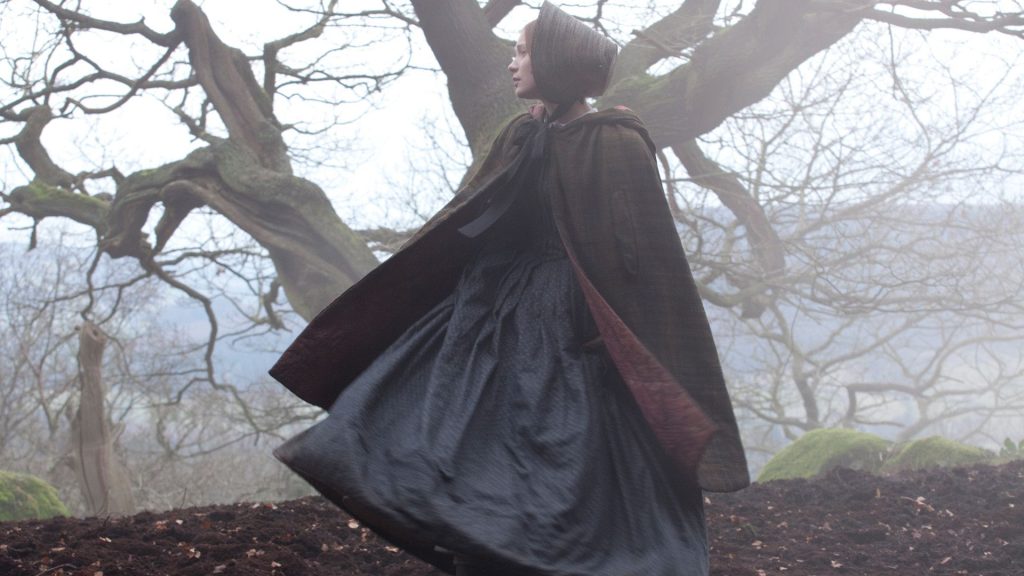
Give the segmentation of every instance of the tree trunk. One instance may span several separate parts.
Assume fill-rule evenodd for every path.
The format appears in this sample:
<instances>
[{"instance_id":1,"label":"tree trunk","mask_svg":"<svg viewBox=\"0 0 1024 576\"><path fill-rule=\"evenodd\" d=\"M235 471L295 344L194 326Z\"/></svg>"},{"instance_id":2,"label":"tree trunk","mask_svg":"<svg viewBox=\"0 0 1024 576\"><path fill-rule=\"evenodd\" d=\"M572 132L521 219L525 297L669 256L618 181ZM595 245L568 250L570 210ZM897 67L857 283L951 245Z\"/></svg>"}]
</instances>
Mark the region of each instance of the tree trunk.
<instances>
[{"instance_id":1,"label":"tree trunk","mask_svg":"<svg viewBox=\"0 0 1024 576\"><path fill-rule=\"evenodd\" d=\"M434 0L413 0L413 5L425 37L447 78L449 94L453 109L465 132L474 157L479 160L502 126L514 115L525 111L526 105L516 98L507 67L513 54L513 46L493 33L485 12L475 0L456 0L441 2Z\"/></svg>"},{"instance_id":2,"label":"tree trunk","mask_svg":"<svg viewBox=\"0 0 1024 576\"><path fill-rule=\"evenodd\" d=\"M100 516L120 516L134 513L134 504L128 470L118 458L114 448L114 440L106 413L102 380L102 358L107 338L99 328L90 322L86 322L80 329L78 360L79 364L80 400L77 412L72 423L72 442L74 458L74 466L84 500L91 515Z\"/></svg>"}]
</instances>

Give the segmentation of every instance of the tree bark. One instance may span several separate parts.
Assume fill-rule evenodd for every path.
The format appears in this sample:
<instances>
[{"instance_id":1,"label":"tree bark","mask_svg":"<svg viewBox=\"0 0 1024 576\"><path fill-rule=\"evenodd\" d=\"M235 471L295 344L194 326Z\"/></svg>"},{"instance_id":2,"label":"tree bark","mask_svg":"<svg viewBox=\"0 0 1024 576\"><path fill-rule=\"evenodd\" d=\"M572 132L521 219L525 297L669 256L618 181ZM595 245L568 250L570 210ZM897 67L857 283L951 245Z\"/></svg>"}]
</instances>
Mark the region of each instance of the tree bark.
<instances>
[{"instance_id":1,"label":"tree bark","mask_svg":"<svg viewBox=\"0 0 1024 576\"><path fill-rule=\"evenodd\" d=\"M821 11L822 4L809 0L761 0L749 14L733 26L719 31L696 47L689 61L663 76L655 78L635 69L634 75L621 78L601 100L603 104L624 104L637 111L647 124L657 145L663 147L684 143L712 130L732 115L769 95L781 80L806 60L832 45L851 31L862 18L862 14L854 11Z\"/></svg>"},{"instance_id":2,"label":"tree bark","mask_svg":"<svg viewBox=\"0 0 1024 576\"><path fill-rule=\"evenodd\" d=\"M475 0L413 0L413 5L426 39L447 78L449 94L453 109L465 132L474 158L480 158L500 129L512 116L525 110L525 105L516 98L507 68L512 56L512 44L496 36L483 10Z\"/></svg>"}]
</instances>

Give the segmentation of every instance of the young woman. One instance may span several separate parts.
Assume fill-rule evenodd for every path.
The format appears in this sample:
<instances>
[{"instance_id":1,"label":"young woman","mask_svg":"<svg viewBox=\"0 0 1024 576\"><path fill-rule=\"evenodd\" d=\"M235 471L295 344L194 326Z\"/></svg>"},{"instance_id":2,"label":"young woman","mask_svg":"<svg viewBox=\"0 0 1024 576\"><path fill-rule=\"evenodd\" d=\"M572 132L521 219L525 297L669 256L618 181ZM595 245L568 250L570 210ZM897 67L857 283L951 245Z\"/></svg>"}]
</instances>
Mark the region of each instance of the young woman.
<instances>
[{"instance_id":1,"label":"young woman","mask_svg":"<svg viewBox=\"0 0 1024 576\"><path fill-rule=\"evenodd\" d=\"M536 21L523 30L508 68L518 97L542 102L503 129L474 179L401 250L321 312L271 372L302 398L330 409L327 418L279 448L275 454L324 494L387 538L445 570L463 574L496 574L697 576L709 572L701 489L736 490L748 482L742 449L707 322L662 191L649 137L636 116L623 108L594 112L585 100L604 91L617 50L611 42L547 2Z\"/></svg>"}]
</instances>

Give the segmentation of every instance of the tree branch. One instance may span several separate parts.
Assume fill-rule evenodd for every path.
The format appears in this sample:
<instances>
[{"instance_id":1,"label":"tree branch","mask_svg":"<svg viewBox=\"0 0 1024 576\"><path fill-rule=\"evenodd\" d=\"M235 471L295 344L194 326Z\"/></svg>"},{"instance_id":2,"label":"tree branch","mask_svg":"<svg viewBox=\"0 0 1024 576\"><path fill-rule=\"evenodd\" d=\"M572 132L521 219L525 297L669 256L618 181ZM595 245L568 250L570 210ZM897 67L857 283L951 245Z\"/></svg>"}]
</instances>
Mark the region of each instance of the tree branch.
<instances>
[{"instance_id":1,"label":"tree branch","mask_svg":"<svg viewBox=\"0 0 1024 576\"><path fill-rule=\"evenodd\" d=\"M112 111L128 101L137 94L139 90L145 87L154 87L158 84L163 84L165 88L169 86L180 87L188 85L188 81L169 83L165 82L159 83L149 83L150 79L169 59L179 44L175 43L169 47L161 57L137 80L130 80L119 75L103 71L99 74L101 78L116 80L125 84L129 87L128 92L112 104L99 108L94 108L86 106L76 99L68 99L84 112L90 114L101 114Z\"/></svg>"},{"instance_id":2,"label":"tree branch","mask_svg":"<svg viewBox=\"0 0 1024 576\"><path fill-rule=\"evenodd\" d=\"M685 48L695 45L712 31L715 14L721 2L720 0L685 0L679 8L644 30L634 32L635 38L623 47L617 60L611 85L625 78L645 74L649 67L664 58L680 56Z\"/></svg>"},{"instance_id":3,"label":"tree branch","mask_svg":"<svg viewBox=\"0 0 1024 576\"><path fill-rule=\"evenodd\" d=\"M65 188L50 185L38 179L29 184L15 188L7 197L10 206L7 212L17 212L39 220L49 217L65 217L92 227L101 235L107 230L106 218L110 209L110 202L85 194L75 193Z\"/></svg>"},{"instance_id":4,"label":"tree branch","mask_svg":"<svg viewBox=\"0 0 1024 576\"><path fill-rule=\"evenodd\" d=\"M291 172L286 149L280 134L279 126L273 115L270 99L256 81L245 55L240 50L226 46L212 30L208 18L191 0L178 0L170 13L189 49L190 61L201 85L226 126L231 137L251 151L265 168Z\"/></svg>"},{"instance_id":5,"label":"tree branch","mask_svg":"<svg viewBox=\"0 0 1024 576\"><path fill-rule=\"evenodd\" d=\"M491 28L496 26L516 7L522 3L522 0L489 0L483 9L486 18Z\"/></svg>"},{"instance_id":6,"label":"tree branch","mask_svg":"<svg viewBox=\"0 0 1024 576\"><path fill-rule=\"evenodd\" d=\"M280 50L301 42L321 36L331 18L334 16L334 9L338 0L331 0L327 8L315 24L303 31L264 44L263 56L264 68L264 75L263 90L271 99L271 103L276 90L276 74L279 63L277 57Z\"/></svg>"},{"instance_id":7,"label":"tree branch","mask_svg":"<svg viewBox=\"0 0 1024 576\"><path fill-rule=\"evenodd\" d=\"M75 181L74 176L69 172L61 168L53 161L41 142L41 135L43 130L54 117L51 109L46 106L36 106L19 112L18 117L24 119L25 125L15 139L15 144L19 154L36 175L36 180L52 186L70 189Z\"/></svg>"},{"instance_id":8,"label":"tree branch","mask_svg":"<svg viewBox=\"0 0 1024 576\"><path fill-rule=\"evenodd\" d=\"M119 23L94 18L52 3L46 0L32 0L39 6L62 19L77 23L83 27L108 31L126 35L138 34L158 45L169 47L179 42L179 35L176 30L165 34L159 33L146 26L143 19L135 23Z\"/></svg>"},{"instance_id":9,"label":"tree branch","mask_svg":"<svg viewBox=\"0 0 1024 576\"><path fill-rule=\"evenodd\" d=\"M745 18L702 42L694 49L689 62L658 78L635 75L612 86L602 102L607 104L626 103L644 118L656 143L661 147L679 144L711 131L732 114L766 97L783 78L807 59L833 44L852 30L862 17L856 13L814 11L813 0L761 0Z\"/></svg>"},{"instance_id":10,"label":"tree branch","mask_svg":"<svg viewBox=\"0 0 1024 576\"><path fill-rule=\"evenodd\" d=\"M747 230L749 244L760 266L764 278L776 277L785 271L785 255L782 241L772 226L763 208L751 195L737 177L706 156L694 139L671 147L695 183L711 191L732 211Z\"/></svg>"},{"instance_id":11,"label":"tree branch","mask_svg":"<svg viewBox=\"0 0 1024 576\"><path fill-rule=\"evenodd\" d=\"M890 5L891 11L886 11L865 7L864 18L904 28L921 30L952 29L979 33L998 32L1024 39L1024 13L996 12L989 17L968 9L959 1L943 0L939 1L919 0L892 0L878 3ZM943 14L941 18L923 18L897 13L896 10L901 7L920 12Z\"/></svg>"}]
</instances>

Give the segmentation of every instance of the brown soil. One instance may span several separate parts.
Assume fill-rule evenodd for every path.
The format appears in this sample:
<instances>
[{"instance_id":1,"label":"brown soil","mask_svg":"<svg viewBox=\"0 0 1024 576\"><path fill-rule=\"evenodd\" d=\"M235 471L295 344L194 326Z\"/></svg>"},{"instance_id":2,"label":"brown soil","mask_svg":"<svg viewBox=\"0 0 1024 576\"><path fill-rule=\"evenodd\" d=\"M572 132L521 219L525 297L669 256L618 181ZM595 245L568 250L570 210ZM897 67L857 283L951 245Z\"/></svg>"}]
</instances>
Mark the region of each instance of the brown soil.
<instances>
[{"instance_id":1,"label":"brown soil","mask_svg":"<svg viewBox=\"0 0 1024 576\"><path fill-rule=\"evenodd\" d=\"M709 494L707 507L712 543L713 576L927 575L1024 576L1024 460L997 467L984 466L879 477L844 469L817 480L778 481L755 486L736 494ZM14 576L209 575L285 575L292 576L435 575L440 573L381 541L320 498L307 498L278 504L240 504L176 510L158 514L148 512L121 519L60 519L0 524L0 574Z\"/></svg>"}]
</instances>

